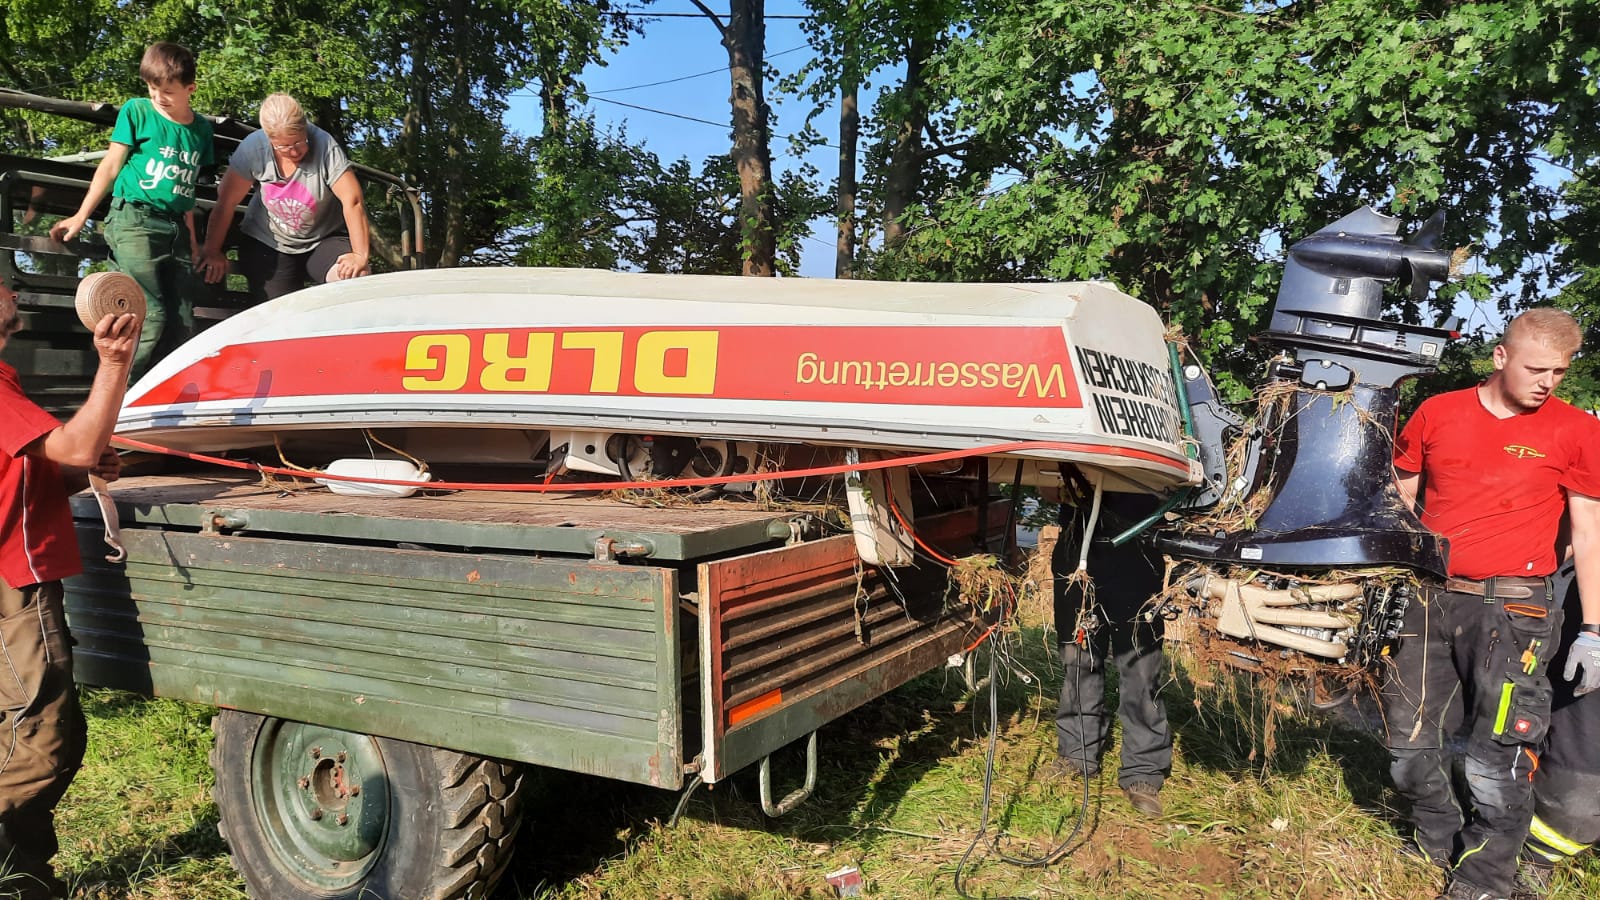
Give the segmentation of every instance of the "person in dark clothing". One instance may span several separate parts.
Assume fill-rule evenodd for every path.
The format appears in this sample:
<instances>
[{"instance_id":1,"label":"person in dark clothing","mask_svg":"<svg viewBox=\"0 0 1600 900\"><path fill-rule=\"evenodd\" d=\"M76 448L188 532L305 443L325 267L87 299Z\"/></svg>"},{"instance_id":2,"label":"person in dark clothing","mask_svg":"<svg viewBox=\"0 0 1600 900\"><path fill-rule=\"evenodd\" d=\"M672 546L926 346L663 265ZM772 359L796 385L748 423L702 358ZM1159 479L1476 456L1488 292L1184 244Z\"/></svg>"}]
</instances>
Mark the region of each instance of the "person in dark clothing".
<instances>
[{"instance_id":1,"label":"person in dark clothing","mask_svg":"<svg viewBox=\"0 0 1600 900\"><path fill-rule=\"evenodd\" d=\"M1090 778L1097 775L1109 741L1110 725L1106 707L1106 666L1113 665L1118 673L1118 712L1122 741L1118 783L1131 805L1143 815L1162 815L1159 792L1172 768L1172 738L1159 688L1164 669L1164 619L1145 615L1147 603L1163 589L1162 561L1146 541L1137 538L1119 547L1112 546L1111 537L1153 512L1161 498L1107 492L1088 553L1086 572L1093 581L1072 577L1080 563L1087 506L1061 505L1062 532L1051 562L1055 574L1054 615L1064 669L1056 721L1058 767Z\"/></svg>"},{"instance_id":2,"label":"person in dark clothing","mask_svg":"<svg viewBox=\"0 0 1600 900\"><path fill-rule=\"evenodd\" d=\"M1596 653L1594 637L1600 629L1583 627L1581 606L1575 593L1568 593L1559 658L1568 659L1561 678L1553 678L1553 697L1548 738L1533 780L1534 814L1523 850L1512 900L1538 900L1549 897L1555 866L1563 860L1584 854L1600 841L1600 691L1588 690L1582 680L1573 681L1579 667L1573 657L1574 647L1578 653ZM1592 670L1600 674L1600 660L1596 660Z\"/></svg>"}]
</instances>

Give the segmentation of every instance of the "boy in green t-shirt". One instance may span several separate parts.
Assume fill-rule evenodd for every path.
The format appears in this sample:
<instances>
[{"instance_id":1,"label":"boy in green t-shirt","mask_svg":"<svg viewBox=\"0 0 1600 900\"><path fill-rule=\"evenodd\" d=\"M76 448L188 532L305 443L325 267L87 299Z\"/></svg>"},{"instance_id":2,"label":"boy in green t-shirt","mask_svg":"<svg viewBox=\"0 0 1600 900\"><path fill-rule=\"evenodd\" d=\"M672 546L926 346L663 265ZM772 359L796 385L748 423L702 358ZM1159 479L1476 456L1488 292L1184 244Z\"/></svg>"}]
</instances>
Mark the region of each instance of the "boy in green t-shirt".
<instances>
[{"instance_id":1,"label":"boy in green t-shirt","mask_svg":"<svg viewBox=\"0 0 1600 900\"><path fill-rule=\"evenodd\" d=\"M149 99L135 97L123 105L116 121L107 153L98 166L78 212L52 226L49 236L58 241L70 240L80 232L110 188L113 199L103 230L113 267L134 277L146 294L147 316L130 375L135 380L193 333L193 295L202 288L191 267L199 247L192 219L200 170L215 165L211 122L195 113L190 102L196 87L194 53L179 44L160 42L149 46L140 63L140 76L148 87Z\"/></svg>"}]
</instances>

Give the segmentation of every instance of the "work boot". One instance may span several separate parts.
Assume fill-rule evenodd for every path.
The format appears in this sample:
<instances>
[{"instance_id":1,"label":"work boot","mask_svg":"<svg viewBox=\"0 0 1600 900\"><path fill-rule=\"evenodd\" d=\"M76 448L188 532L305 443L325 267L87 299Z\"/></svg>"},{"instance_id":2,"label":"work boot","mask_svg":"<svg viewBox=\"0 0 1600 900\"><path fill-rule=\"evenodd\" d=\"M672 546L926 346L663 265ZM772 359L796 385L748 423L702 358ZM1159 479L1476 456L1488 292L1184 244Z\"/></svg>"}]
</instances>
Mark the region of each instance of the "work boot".
<instances>
[{"instance_id":1,"label":"work boot","mask_svg":"<svg viewBox=\"0 0 1600 900\"><path fill-rule=\"evenodd\" d=\"M1525 856L1519 859L1517 874L1510 900L1542 900L1549 896L1555 867L1553 863L1545 860Z\"/></svg>"},{"instance_id":2,"label":"work boot","mask_svg":"<svg viewBox=\"0 0 1600 900\"><path fill-rule=\"evenodd\" d=\"M1157 818L1163 815L1164 809L1159 797L1160 785L1144 782L1135 782L1124 788L1124 794L1131 806L1138 812L1146 817Z\"/></svg>"},{"instance_id":3,"label":"work boot","mask_svg":"<svg viewBox=\"0 0 1600 900\"><path fill-rule=\"evenodd\" d=\"M1050 791L1064 801L1079 804L1087 804L1100 794L1100 787L1098 783L1099 771L1085 773L1078 766L1076 761L1065 757L1058 756L1039 770L1041 782L1049 786Z\"/></svg>"},{"instance_id":4,"label":"work boot","mask_svg":"<svg viewBox=\"0 0 1600 900\"><path fill-rule=\"evenodd\" d=\"M1077 762L1064 756L1057 756L1042 769L1042 775L1049 780L1070 782L1080 780L1092 780L1098 776L1098 770L1084 771Z\"/></svg>"},{"instance_id":5,"label":"work boot","mask_svg":"<svg viewBox=\"0 0 1600 900\"><path fill-rule=\"evenodd\" d=\"M1437 900L1504 900L1493 893L1454 876L1450 876L1442 893L1438 896Z\"/></svg>"}]
</instances>

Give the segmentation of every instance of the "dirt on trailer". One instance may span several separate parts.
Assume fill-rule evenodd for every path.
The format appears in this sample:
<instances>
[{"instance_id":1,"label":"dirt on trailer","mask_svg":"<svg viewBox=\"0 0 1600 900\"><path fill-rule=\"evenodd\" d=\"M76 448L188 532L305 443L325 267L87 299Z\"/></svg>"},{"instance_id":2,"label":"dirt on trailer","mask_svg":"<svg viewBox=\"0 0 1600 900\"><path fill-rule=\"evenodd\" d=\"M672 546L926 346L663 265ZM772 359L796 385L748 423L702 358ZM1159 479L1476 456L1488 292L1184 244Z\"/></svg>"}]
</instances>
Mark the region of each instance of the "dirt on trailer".
<instances>
[{"instance_id":1,"label":"dirt on trailer","mask_svg":"<svg viewBox=\"0 0 1600 900\"><path fill-rule=\"evenodd\" d=\"M410 497L338 495L309 479L265 478L249 473L193 474L128 476L111 485L116 501L144 508L181 504L198 504L256 510L283 511L307 514L354 515L383 518L578 528L619 528L686 533L754 520L784 517L784 511L760 508L752 504L717 503L675 508L671 517L660 516L659 510L589 492L431 491L425 489Z\"/></svg>"}]
</instances>

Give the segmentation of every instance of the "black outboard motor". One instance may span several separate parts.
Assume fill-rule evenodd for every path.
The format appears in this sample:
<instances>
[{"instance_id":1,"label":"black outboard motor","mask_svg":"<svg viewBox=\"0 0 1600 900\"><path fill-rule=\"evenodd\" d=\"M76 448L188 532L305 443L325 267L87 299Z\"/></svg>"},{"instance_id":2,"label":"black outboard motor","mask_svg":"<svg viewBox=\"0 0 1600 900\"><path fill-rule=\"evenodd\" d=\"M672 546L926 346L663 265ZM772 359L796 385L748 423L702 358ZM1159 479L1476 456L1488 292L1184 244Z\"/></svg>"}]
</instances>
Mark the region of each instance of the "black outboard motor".
<instances>
[{"instance_id":1,"label":"black outboard motor","mask_svg":"<svg viewBox=\"0 0 1600 900\"><path fill-rule=\"evenodd\" d=\"M1246 529L1167 530L1156 537L1160 550L1173 556L1281 570L1398 566L1444 574L1444 541L1426 530L1400 498L1392 477L1392 451L1399 381L1437 369L1446 341L1457 336L1454 329L1411 326L1381 320L1384 283L1409 283L1417 299L1448 277L1450 253L1436 248L1444 218L1438 214L1407 243L1398 236L1399 220L1364 207L1292 246L1266 338L1285 351L1270 365L1268 386L1242 471L1228 485L1208 484L1203 491L1242 498L1246 508L1259 511ZM1218 408L1201 378L1187 380L1195 413ZM1206 422L1196 423L1204 441Z\"/></svg>"}]
</instances>

